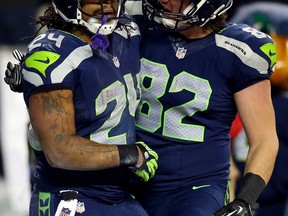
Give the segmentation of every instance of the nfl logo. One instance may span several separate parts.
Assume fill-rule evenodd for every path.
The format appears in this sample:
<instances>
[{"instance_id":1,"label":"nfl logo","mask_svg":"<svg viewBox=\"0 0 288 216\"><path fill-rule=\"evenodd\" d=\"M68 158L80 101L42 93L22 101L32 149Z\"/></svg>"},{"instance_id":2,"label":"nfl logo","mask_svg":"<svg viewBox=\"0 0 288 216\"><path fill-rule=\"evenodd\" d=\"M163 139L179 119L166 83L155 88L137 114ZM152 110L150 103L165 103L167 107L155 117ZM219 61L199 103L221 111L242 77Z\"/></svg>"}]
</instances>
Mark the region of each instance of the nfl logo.
<instances>
[{"instance_id":1,"label":"nfl logo","mask_svg":"<svg viewBox=\"0 0 288 216\"><path fill-rule=\"evenodd\" d=\"M60 212L59 216L70 216L71 210L68 208L62 208L61 212Z\"/></svg>"},{"instance_id":2,"label":"nfl logo","mask_svg":"<svg viewBox=\"0 0 288 216\"><path fill-rule=\"evenodd\" d=\"M176 56L178 59L183 59L185 57L187 50L186 49L182 47L181 49L180 47L177 49Z\"/></svg>"},{"instance_id":3,"label":"nfl logo","mask_svg":"<svg viewBox=\"0 0 288 216\"><path fill-rule=\"evenodd\" d=\"M118 56L116 56L112 58L112 60L115 66L118 68L120 67L120 63L117 57Z\"/></svg>"}]
</instances>

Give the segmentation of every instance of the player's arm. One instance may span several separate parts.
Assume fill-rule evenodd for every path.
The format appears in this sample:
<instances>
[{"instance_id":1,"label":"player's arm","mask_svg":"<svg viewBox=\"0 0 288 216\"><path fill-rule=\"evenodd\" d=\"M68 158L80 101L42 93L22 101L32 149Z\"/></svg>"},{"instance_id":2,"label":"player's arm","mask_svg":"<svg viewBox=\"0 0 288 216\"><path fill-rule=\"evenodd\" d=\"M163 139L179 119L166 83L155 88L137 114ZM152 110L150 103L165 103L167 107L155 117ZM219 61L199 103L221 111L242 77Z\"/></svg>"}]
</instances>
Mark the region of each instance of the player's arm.
<instances>
[{"instance_id":1,"label":"player's arm","mask_svg":"<svg viewBox=\"0 0 288 216\"><path fill-rule=\"evenodd\" d=\"M248 138L249 150L245 167L245 174L252 173L261 177L267 185L272 173L278 150L279 144L277 135L274 110L271 98L271 85L269 80L263 80L235 94L235 99L237 107L243 126Z\"/></svg>"},{"instance_id":2,"label":"player's arm","mask_svg":"<svg viewBox=\"0 0 288 216\"><path fill-rule=\"evenodd\" d=\"M252 216L251 208L254 204L268 182L271 176L273 170L276 157L278 150L278 140L276 132L274 111L271 99L271 89L269 80L264 80L238 92L234 96L238 111L242 121L245 131L247 134L249 145L250 145L245 167L244 183L240 191L235 200L230 203L226 206L214 213L215 216L224 216L228 214L232 216L236 215L239 216Z\"/></svg>"},{"instance_id":3,"label":"player's arm","mask_svg":"<svg viewBox=\"0 0 288 216\"><path fill-rule=\"evenodd\" d=\"M42 148L49 164L53 167L72 170L99 170L121 166L125 166L133 169L133 171L145 181L154 176L157 165L157 161L158 157L156 153L143 144L133 145L125 145L121 146L100 144L82 137L76 136L75 121L73 99L73 91L66 89L31 94L29 101L29 112L31 124L39 139Z\"/></svg>"}]
</instances>

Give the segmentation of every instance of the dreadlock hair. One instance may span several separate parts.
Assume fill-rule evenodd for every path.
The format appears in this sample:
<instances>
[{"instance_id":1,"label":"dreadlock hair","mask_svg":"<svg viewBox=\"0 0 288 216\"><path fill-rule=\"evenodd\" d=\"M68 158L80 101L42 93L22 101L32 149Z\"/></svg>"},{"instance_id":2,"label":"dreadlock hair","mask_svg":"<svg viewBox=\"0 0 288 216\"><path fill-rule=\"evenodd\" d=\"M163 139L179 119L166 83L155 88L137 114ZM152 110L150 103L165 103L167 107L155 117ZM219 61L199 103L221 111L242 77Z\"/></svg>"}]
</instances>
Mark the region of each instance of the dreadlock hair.
<instances>
[{"instance_id":1,"label":"dreadlock hair","mask_svg":"<svg viewBox=\"0 0 288 216\"><path fill-rule=\"evenodd\" d=\"M80 25L73 24L66 21L57 13L53 7L47 7L49 8L45 11L43 16L39 16L38 18L30 17L31 20L31 24L37 25L41 25L40 26L37 31L33 35L22 38L22 40L26 40L31 39L37 36L37 35L40 31L42 28L46 27L49 29L53 28L56 29L68 32L72 32L76 31L76 30L85 32L91 34L84 26Z\"/></svg>"},{"instance_id":2,"label":"dreadlock hair","mask_svg":"<svg viewBox=\"0 0 288 216\"><path fill-rule=\"evenodd\" d=\"M53 7L47 7L49 8L45 11L43 16L39 16L38 18L30 17L32 21L31 20L31 24L37 25L41 25L40 26L37 31L33 35L26 37L22 38L22 40L25 40L32 39L37 36L37 35L40 31L40 30L46 26L48 29L52 28L72 33L76 31L76 30L79 31L84 32L87 34L91 34L91 36L93 35L85 26L74 24L66 21L57 13ZM131 30L136 30L130 25L131 19L129 18L125 15L123 15L123 16L119 21L117 25L117 27L123 28L128 34L128 39L130 39L131 35Z\"/></svg>"}]
</instances>

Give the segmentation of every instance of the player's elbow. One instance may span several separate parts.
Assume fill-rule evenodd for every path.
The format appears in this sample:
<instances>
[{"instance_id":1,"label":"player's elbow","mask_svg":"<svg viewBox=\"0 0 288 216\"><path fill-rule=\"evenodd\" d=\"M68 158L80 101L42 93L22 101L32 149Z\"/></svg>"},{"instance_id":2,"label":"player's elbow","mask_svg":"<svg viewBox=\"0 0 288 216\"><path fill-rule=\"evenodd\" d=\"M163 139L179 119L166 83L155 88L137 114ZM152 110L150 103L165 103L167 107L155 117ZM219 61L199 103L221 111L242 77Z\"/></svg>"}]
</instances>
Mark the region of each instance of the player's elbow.
<instances>
[{"instance_id":1,"label":"player's elbow","mask_svg":"<svg viewBox=\"0 0 288 216\"><path fill-rule=\"evenodd\" d=\"M46 159L49 165L54 168L66 169L69 168L69 155L65 149L66 148L61 147L61 144L59 143L52 143L50 139L49 145L48 142L44 143L42 142L41 144L43 148L43 152L44 152Z\"/></svg>"},{"instance_id":2,"label":"player's elbow","mask_svg":"<svg viewBox=\"0 0 288 216\"><path fill-rule=\"evenodd\" d=\"M59 168L63 169L67 167L64 165L68 163L65 162L65 156L59 152L46 152L45 155L47 161L50 166L54 168Z\"/></svg>"}]
</instances>

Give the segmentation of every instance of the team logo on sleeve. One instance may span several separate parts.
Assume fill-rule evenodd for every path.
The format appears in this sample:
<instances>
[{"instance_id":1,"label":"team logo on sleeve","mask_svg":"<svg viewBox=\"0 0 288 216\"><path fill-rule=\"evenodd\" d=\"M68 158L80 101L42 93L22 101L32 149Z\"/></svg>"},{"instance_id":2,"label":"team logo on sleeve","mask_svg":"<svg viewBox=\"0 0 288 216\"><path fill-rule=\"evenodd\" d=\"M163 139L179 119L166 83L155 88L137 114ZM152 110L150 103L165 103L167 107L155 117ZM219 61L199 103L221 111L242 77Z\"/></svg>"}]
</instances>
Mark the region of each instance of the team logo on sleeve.
<instances>
[{"instance_id":1,"label":"team logo on sleeve","mask_svg":"<svg viewBox=\"0 0 288 216\"><path fill-rule=\"evenodd\" d=\"M180 47L177 49L176 56L178 59L183 59L185 57L187 50L186 49L182 47L181 49Z\"/></svg>"},{"instance_id":2,"label":"team logo on sleeve","mask_svg":"<svg viewBox=\"0 0 288 216\"><path fill-rule=\"evenodd\" d=\"M60 57L60 55L56 53L47 51L40 51L34 53L26 59L25 63L26 67L31 68L33 68L37 70L45 77L46 77L46 69L51 65L57 61Z\"/></svg>"},{"instance_id":3,"label":"team logo on sleeve","mask_svg":"<svg viewBox=\"0 0 288 216\"><path fill-rule=\"evenodd\" d=\"M270 60L270 68L273 68L275 66L277 59L277 55L276 48L274 43L267 43L262 46L259 48L263 51L262 52L266 54L266 55Z\"/></svg>"}]
</instances>

